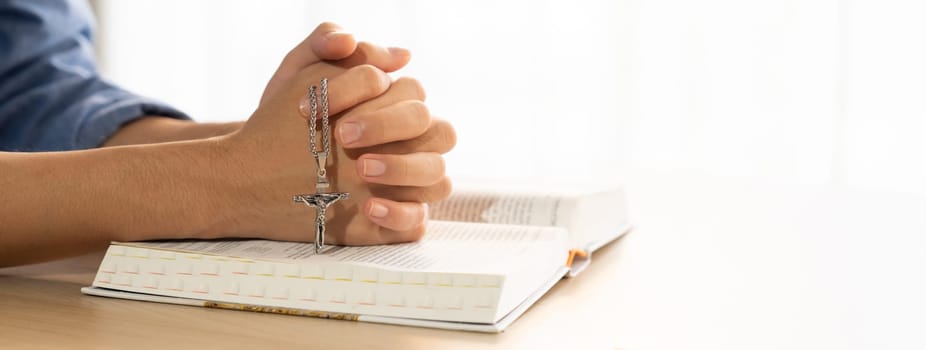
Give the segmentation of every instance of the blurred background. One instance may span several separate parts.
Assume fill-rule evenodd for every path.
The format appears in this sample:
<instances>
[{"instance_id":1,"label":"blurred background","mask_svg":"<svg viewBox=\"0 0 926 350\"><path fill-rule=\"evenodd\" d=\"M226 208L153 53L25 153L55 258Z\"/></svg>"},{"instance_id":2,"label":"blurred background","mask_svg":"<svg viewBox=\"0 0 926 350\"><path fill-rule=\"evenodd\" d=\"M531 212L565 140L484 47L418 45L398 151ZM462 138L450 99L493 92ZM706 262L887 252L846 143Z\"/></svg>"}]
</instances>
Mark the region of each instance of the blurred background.
<instances>
[{"instance_id":1,"label":"blurred background","mask_svg":"<svg viewBox=\"0 0 926 350\"><path fill-rule=\"evenodd\" d=\"M458 147L448 155L448 171L453 177L531 177L541 174L565 180L615 180L655 172L681 172L762 179L785 184L829 184L901 192L926 193L926 143L925 102L926 22L921 20L926 3L891 0L759 0L483 1L310 1L100 0L93 2L99 18L99 55L104 75L130 89L169 102L202 121L245 120L255 108L263 88L283 56L321 21L338 22L362 40L411 49L412 64L396 74L414 76L425 84L432 113L453 122L459 133Z\"/></svg>"}]
</instances>

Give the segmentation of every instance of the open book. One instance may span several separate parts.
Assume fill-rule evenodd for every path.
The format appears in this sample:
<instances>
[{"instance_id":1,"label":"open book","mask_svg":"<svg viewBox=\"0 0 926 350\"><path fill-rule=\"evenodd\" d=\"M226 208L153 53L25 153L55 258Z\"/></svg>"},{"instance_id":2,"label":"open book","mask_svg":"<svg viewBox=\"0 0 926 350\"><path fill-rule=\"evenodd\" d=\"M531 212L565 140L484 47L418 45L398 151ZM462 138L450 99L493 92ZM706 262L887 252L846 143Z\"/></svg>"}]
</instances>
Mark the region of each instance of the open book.
<instances>
[{"instance_id":1,"label":"open book","mask_svg":"<svg viewBox=\"0 0 926 350\"><path fill-rule=\"evenodd\" d=\"M450 198L433 206L426 234L422 240L413 243L358 247L329 247L317 256L312 244L259 240L112 242L90 287L82 288L84 294L139 300L439 328L492 332L502 331L565 275L575 275L589 263L593 251L629 230L623 190L619 189L574 192L473 190L456 190Z\"/></svg>"}]
</instances>

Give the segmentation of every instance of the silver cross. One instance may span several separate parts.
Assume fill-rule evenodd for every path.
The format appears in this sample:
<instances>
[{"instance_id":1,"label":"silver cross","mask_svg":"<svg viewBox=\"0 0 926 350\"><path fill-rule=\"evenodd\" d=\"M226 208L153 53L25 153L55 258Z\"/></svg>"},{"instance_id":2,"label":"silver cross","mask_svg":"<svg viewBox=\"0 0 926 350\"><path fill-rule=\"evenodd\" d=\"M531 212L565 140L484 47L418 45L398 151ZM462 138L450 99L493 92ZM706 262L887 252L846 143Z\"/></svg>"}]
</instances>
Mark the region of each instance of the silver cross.
<instances>
[{"instance_id":1,"label":"silver cross","mask_svg":"<svg viewBox=\"0 0 926 350\"><path fill-rule=\"evenodd\" d=\"M338 201L349 197L349 193L337 192L331 192L326 170L328 157L330 150L328 101L327 90L327 79L321 79L322 118L322 150L318 151L316 141L316 123L318 105L315 85L310 86L307 97L310 110L308 117L309 121L309 146L317 167L316 194L308 194L294 195L293 199L294 203L303 203L316 209L315 230L315 253L319 254L324 247L325 242L325 216L327 208L332 204ZM304 113L302 104L299 111Z\"/></svg>"},{"instance_id":2,"label":"silver cross","mask_svg":"<svg viewBox=\"0 0 926 350\"><path fill-rule=\"evenodd\" d=\"M315 253L319 254L325 244L325 231L326 209L332 204L338 201L349 197L349 193L318 193L312 194L295 195L292 200L297 203L303 203L316 209L315 232Z\"/></svg>"}]
</instances>

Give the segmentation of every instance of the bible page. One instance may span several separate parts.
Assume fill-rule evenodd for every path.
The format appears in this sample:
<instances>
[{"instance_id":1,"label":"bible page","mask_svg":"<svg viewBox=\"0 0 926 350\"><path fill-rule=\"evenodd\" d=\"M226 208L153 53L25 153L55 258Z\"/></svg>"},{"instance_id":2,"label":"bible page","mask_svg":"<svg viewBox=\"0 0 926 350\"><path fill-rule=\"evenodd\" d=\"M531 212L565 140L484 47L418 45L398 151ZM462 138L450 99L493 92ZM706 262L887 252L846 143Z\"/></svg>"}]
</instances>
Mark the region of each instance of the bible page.
<instances>
[{"instance_id":1,"label":"bible page","mask_svg":"<svg viewBox=\"0 0 926 350\"><path fill-rule=\"evenodd\" d=\"M561 228L430 221L425 235L420 241L400 244L365 246L329 246L318 255L314 254L314 245L310 243L255 240L174 241L118 243L123 245L171 251L290 263L309 264L342 263L371 265L396 270L442 272L504 272L519 265L518 261L541 256L548 259L552 254L566 252L568 234Z\"/></svg>"}]
</instances>

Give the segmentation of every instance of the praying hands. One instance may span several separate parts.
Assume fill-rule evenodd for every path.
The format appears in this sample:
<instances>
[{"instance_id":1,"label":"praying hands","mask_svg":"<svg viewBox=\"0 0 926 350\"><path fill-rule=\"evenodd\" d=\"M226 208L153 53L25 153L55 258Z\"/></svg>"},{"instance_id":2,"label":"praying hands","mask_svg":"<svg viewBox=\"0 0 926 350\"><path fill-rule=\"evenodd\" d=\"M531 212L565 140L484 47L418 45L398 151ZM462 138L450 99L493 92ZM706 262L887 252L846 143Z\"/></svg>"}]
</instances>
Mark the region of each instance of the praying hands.
<instances>
[{"instance_id":1,"label":"praying hands","mask_svg":"<svg viewBox=\"0 0 926 350\"><path fill-rule=\"evenodd\" d=\"M297 109L309 86L327 78L334 137L338 146L333 146L329 174L337 191L351 193L351 197L328 209L329 225L327 242L339 244L370 244L412 241L422 237L427 213L427 203L446 198L450 193L450 182L444 174L444 162L441 155L454 147L455 133L448 122L432 118L424 103L424 90L415 79L401 78L393 82L385 72L401 68L409 60L405 50L387 50L365 43L358 44L357 50L334 61L319 62L304 45L310 45L334 25L324 24L305 42L287 56L264 95L261 105L241 131L222 140L224 152L239 155L243 161L229 163L232 173L246 173L262 181L248 181L229 194L237 194L229 201L241 211L228 211L227 219L236 236L256 236L285 240L307 240L315 219L311 209L288 200L293 194L315 192L316 169L310 153L305 118ZM323 50L350 52L333 46L346 44L350 38L325 42L331 46Z\"/></svg>"},{"instance_id":2,"label":"praying hands","mask_svg":"<svg viewBox=\"0 0 926 350\"><path fill-rule=\"evenodd\" d=\"M327 210L327 243L357 245L414 241L424 234L428 203L449 197L451 183L445 175L443 155L455 145L455 133L448 122L434 118L427 110L423 88L415 79L401 78L393 81L386 73L396 71L410 62L408 50L388 49L357 41L334 24L324 23L287 55L269 82L256 110L246 123L201 124L151 114L126 124L106 139L101 148L60 152L0 152L0 245L0 266L23 264L74 255L105 247L109 241L164 239L239 237L300 241L314 241L314 210L293 202L293 194L314 193L317 174L308 139L308 121L298 108L309 87L327 77L332 137L328 176L335 190L352 194Z\"/></svg>"}]
</instances>

